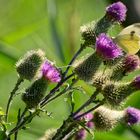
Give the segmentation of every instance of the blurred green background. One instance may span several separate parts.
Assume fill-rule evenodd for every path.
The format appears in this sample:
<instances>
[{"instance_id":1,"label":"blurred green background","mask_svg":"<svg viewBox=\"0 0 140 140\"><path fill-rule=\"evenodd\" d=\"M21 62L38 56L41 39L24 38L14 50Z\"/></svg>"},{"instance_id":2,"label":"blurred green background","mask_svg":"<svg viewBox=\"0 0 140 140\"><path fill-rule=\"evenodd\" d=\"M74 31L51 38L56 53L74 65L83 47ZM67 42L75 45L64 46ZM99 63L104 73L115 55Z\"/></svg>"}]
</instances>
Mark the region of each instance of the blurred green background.
<instances>
[{"instance_id":1,"label":"blurred green background","mask_svg":"<svg viewBox=\"0 0 140 140\"><path fill-rule=\"evenodd\" d=\"M93 20L97 20L103 16L105 11L105 7L109 4L110 1L104 0L0 0L0 96L1 94L0 102L0 106L5 109L6 104L9 94L17 80L17 76L15 68L15 63L19 57L29 50L39 48L43 49L46 53L46 55L51 61L56 61L59 67L66 66L69 61L72 57L75 51L79 48L80 42L80 34L79 30L80 26L84 24ZM66 101L66 96L63 96L54 102L48 105L46 108L49 112L53 112L53 118L49 118L48 116L44 114L40 117L36 117L32 122L29 129L24 131L20 131L18 140L38 140L44 133L48 128L56 128L60 126L62 122L67 116L70 110L67 102ZM128 130L124 128L121 125L111 132L102 133L98 132L95 133L95 140L137 140L137 138ZM13 124L16 118L17 114L17 110L24 107L24 103L20 100L20 96L17 96L12 106L10 113L10 120ZM77 107L84 102L87 97L92 93L92 88L81 82L80 84L82 85L87 93L84 95L79 92L76 92L75 99ZM129 105L140 108L140 93L137 92L128 100L127 105ZM110 35L115 35L121 28L117 26L116 28L110 30ZM30 83L27 82L21 87L19 92L22 92L24 90L24 86L26 86ZM136 131L140 131L140 126L135 126ZM88 48L84 53L91 51ZM135 75L132 74L128 79ZM87 139L91 139L90 135Z\"/></svg>"}]
</instances>

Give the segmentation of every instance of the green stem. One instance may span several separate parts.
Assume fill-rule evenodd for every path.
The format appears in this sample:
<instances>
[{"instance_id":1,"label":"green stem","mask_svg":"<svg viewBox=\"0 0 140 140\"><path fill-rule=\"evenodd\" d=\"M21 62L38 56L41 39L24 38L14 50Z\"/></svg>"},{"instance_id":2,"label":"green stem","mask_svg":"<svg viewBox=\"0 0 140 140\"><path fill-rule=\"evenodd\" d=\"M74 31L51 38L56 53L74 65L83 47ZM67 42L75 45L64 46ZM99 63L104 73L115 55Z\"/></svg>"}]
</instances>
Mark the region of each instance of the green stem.
<instances>
[{"instance_id":1,"label":"green stem","mask_svg":"<svg viewBox=\"0 0 140 140\"><path fill-rule=\"evenodd\" d=\"M86 102L75 112L74 112L72 116L74 117L76 115L83 109L86 107L96 99L96 97L99 93L99 91L97 89Z\"/></svg>"},{"instance_id":2,"label":"green stem","mask_svg":"<svg viewBox=\"0 0 140 140\"><path fill-rule=\"evenodd\" d=\"M127 127L129 131L135 135L139 140L140 137L140 132L137 131L131 127Z\"/></svg>"},{"instance_id":3,"label":"green stem","mask_svg":"<svg viewBox=\"0 0 140 140\"><path fill-rule=\"evenodd\" d=\"M102 101L97 104L95 105L97 106L95 106L82 114L80 114L80 115L75 117L74 119L77 120L82 117L91 112L98 108L100 106L104 104L104 100Z\"/></svg>"},{"instance_id":4,"label":"green stem","mask_svg":"<svg viewBox=\"0 0 140 140\"><path fill-rule=\"evenodd\" d=\"M19 78L17 81L17 82L14 88L10 94L10 97L9 97L6 109L5 120L7 122L8 122L8 118L10 106L12 101L13 97L18 89L19 89L19 85L24 81L22 78Z\"/></svg>"},{"instance_id":5,"label":"green stem","mask_svg":"<svg viewBox=\"0 0 140 140\"><path fill-rule=\"evenodd\" d=\"M61 140L67 135L75 128L76 128L77 124L76 125L75 121L72 121L74 120L70 117L72 116L69 116L68 119L65 120L62 125L57 131L57 132L53 138L51 139L54 140Z\"/></svg>"},{"instance_id":6,"label":"green stem","mask_svg":"<svg viewBox=\"0 0 140 140\"><path fill-rule=\"evenodd\" d=\"M66 70L63 75L63 77L64 79L67 74L70 68L70 67L79 55L85 48L85 44L81 44L81 46L77 52L75 54L68 65L68 68L67 66Z\"/></svg>"},{"instance_id":7,"label":"green stem","mask_svg":"<svg viewBox=\"0 0 140 140\"><path fill-rule=\"evenodd\" d=\"M25 118L24 117L24 116L28 109L26 107L22 114L20 118L20 120L17 125L17 126L10 131L8 136L10 136L15 133L19 130L23 128L23 126L27 124L31 119L32 121L32 118L36 116L40 111L41 110L36 110L36 111ZM75 80L67 90L63 89L65 90L62 92L61 91L59 95L58 93L59 97L61 93L62 96L62 93L64 93L70 89L77 80L76 78ZM47 102L47 99L45 103L44 101L44 104L40 105L41 108L43 108L46 104L50 102L51 101ZM73 76L73 74L69 75L71 76L66 77L64 81L66 81L67 80ZM54 89L56 89L55 87Z\"/></svg>"},{"instance_id":8,"label":"green stem","mask_svg":"<svg viewBox=\"0 0 140 140\"><path fill-rule=\"evenodd\" d=\"M40 106L43 107L46 105L48 100L53 96L54 96L54 93L56 93L64 82L65 82L73 76L76 74L73 73L71 74L64 79L61 79L63 80L59 82L56 86L57 87L54 87L46 97L41 101Z\"/></svg>"},{"instance_id":9,"label":"green stem","mask_svg":"<svg viewBox=\"0 0 140 140\"><path fill-rule=\"evenodd\" d=\"M18 130L22 129L25 124L27 124L31 119L32 121L32 118L36 116L40 111L41 110L36 110L35 112L25 118L24 119L21 123L20 123L14 128L9 132L8 137L9 137L13 134L17 132Z\"/></svg>"},{"instance_id":10,"label":"green stem","mask_svg":"<svg viewBox=\"0 0 140 140\"><path fill-rule=\"evenodd\" d=\"M19 121L20 120L20 116L21 110L20 108L18 112L17 119ZM15 136L14 140L17 140L18 132L18 130L15 134ZM18 123L18 122L17 122L17 123Z\"/></svg>"},{"instance_id":11,"label":"green stem","mask_svg":"<svg viewBox=\"0 0 140 140\"><path fill-rule=\"evenodd\" d=\"M72 88L72 86L80 79L75 79L71 84L71 85L67 87L58 94L52 98L47 101L46 104L47 104L52 101L59 97L63 94L65 93Z\"/></svg>"}]
</instances>

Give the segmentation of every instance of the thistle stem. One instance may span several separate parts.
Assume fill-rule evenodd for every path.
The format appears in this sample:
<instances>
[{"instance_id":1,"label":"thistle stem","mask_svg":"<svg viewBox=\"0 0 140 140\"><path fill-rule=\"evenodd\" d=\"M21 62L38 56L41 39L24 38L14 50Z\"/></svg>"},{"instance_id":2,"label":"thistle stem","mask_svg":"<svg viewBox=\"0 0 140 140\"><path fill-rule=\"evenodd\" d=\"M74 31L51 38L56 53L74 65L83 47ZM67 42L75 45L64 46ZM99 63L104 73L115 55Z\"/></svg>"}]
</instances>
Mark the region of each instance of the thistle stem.
<instances>
[{"instance_id":1,"label":"thistle stem","mask_svg":"<svg viewBox=\"0 0 140 140\"><path fill-rule=\"evenodd\" d=\"M84 43L83 45L82 43L79 49L75 54L69 63L67 68L66 69L66 70L63 75L63 78L65 78L69 70L71 65L72 65L75 60L84 49L85 47Z\"/></svg>"},{"instance_id":2,"label":"thistle stem","mask_svg":"<svg viewBox=\"0 0 140 140\"><path fill-rule=\"evenodd\" d=\"M26 118L25 120L24 116L28 109L26 107L22 114L20 118L20 120L16 126L15 128L14 128L10 131L8 136L10 136L15 133L19 130L22 129L23 126L27 124L29 120L33 120L31 119L36 116L40 111L41 110L36 110L35 112L31 114L27 117ZM58 85L53 89L52 90L50 93L51 96L53 92L54 93L58 90L61 85L58 86ZM73 76L75 74L72 74L68 76L62 81L64 82ZM44 103L45 104L40 104L41 108L42 108L48 103L46 99ZM67 90L64 92L63 92L64 94Z\"/></svg>"},{"instance_id":3,"label":"thistle stem","mask_svg":"<svg viewBox=\"0 0 140 140\"><path fill-rule=\"evenodd\" d=\"M74 119L77 120L82 117L91 112L98 108L99 106L103 105L104 102L103 101L99 102L98 104L95 104L97 105L87 111L80 115L75 117Z\"/></svg>"},{"instance_id":4,"label":"thistle stem","mask_svg":"<svg viewBox=\"0 0 140 140\"><path fill-rule=\"evenodd\" d=\"M74 84L79 80L77 79L75 79L71 84L71 85L67 87L58 94L46 102L46 104L54 100L59 97L64 93L71 89Z\"/></svg>"},{"instance_id":5,"label":"thistle stem","mask_svg":"<svg viewBox=\"0 0 140 140\"><path fill-rule=\"evenodd\" d=\"M27 124L28 121L32 120L32 118L36 116L39 112L41 110L36 110L35 112L25 118L23 118L25 119L21 121L23 122L18 123L18 125L9 132L8 137L9 137L13 134L17 132L18 130L22 129L25 124Z\"/></svg>"},{"instance_id":6,"label":"thistle stem","mask_svg":"<svg viewBox=\"0 0 140 140\"><path fill-rule=\"evenodd\" d=\"M11 91L10 96L8 100L7 106L6 109L5 120L7 123L8 119L9 111L10 107L13 97L18 89L19 89L20 84L24 81L22 78L19 78L17 81L17 82L13 90Z\"/></svg>"},{"instance_id":7,"label":"thistle stem","mask_svg":"<svg viewBox=\"0 0 140 140\"><path fill-rule=\"evenodd\" d=\"M129 131L135 135L139 140L140 137L140 133L131 127L127 127Z\"/></svg>"},{"instance_id":8,"label":"thistle stem","mask_svg":"<svg viewBox=\"0 0 140 140\"><path fill-rule=\"evenodd\" d=\"M55 92L57 92L62 84L76 74L73 73L71 74L57 84L56 87L54 87L46 97L41 101L40 106L42 107L46 105L48 100L53 96Z\"/></svg>"},{"instance_id":9,"label":"thistle stem","mask_svg":"<svg viewBox=\"0 0 140 140\"><path fill-rule=\"evenodd\" d=\"M99 91L97 89L86 102L75 112L72 114L73 117L77 114L83 109L86 107L96 99L96 97L99 93Z\"/></svg>"}]
</instances>

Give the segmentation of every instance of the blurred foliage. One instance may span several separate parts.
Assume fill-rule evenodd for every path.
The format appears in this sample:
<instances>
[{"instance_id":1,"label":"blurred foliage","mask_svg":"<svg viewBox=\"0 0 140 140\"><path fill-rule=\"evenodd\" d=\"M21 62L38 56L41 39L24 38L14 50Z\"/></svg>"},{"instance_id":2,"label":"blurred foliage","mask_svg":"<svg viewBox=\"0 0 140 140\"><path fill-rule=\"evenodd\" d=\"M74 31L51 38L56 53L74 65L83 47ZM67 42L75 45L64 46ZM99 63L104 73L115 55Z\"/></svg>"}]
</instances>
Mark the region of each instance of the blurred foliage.
<instances>
[{"instance_id":1,"label":"blurred foliage","mask_svg":"<svg viewBox=\"0 0 140 140\"><path fill-rule=\"evenodd\" d=\"M31 49L42 48L46 53L49 60L56 61L58 66L63 68L68 63L75 51L79 48L80 40L80 35L79 30L80 26L84 24L93 20L97 20L104 15L105 8L108 3L104 0L39 0L0 0L0 20L1 18L0 27L0 92L1 96L0 101L0 106L5 109L6 102L10 92L14 86L17 79L17 75L15 69L15 63L17 59L27 51ZM43 135L45 131L49 128L55 128L59 127L68 114L70 110L68 104L65 99L68 96L64 96L60 98L46 107L48 111L53 113L51 118L44 114L40 117L36 117L30 125L30 129L23 131L19 133L19 140L36 140ZM111 132L106 133L102 133L96 132L95 134L96 140L137 140L129 131L120 126ZM86 92L86 94L82 94L81 92L75 92L74 96L76 103L76 107L80 106L84 101L92 92L92 88L87 85L83 82L79 82ZM20 96L17 96L10 112L10 121L15 124L14 120L15 120L17 115L17 111L21 105L22 109L25 105L20 100ZM127 105L131 105L140 108L140 96L138 92L133 96L132 96ZM109 30L111 35L116 35L120 28L118 26L113 29ZM87 49L83 54L91 51L91 49ZM22 86L19 92L22 92L24 86ZM140 127L136 126L138 131L140 131ZM132 76L125 78L131 78L135 75L130 75ZM27 81L24 85L28 85ZM89 136L89 140L91 139Z\"/></svg>"}]
</instances>

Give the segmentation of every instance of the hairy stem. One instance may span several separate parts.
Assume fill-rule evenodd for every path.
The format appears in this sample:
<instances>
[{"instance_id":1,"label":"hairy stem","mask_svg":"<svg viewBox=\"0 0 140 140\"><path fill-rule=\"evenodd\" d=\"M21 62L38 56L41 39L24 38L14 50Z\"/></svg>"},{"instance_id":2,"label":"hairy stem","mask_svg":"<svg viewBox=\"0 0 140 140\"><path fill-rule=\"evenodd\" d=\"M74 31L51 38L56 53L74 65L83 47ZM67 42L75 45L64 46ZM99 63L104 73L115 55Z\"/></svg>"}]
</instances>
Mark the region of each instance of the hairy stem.
<instances>
[{"instance_id":1,"label":"hairy stem","mask_svg":"<svg viewBox=\"0 0 140 140\"><path fill-rule=\"evenodd\" d=\"M13 90L11 91L10 96L8 100L7 106L6 109L5 120L7 123L8 119L9 111L10 107L13 97L18 89L19 89L20 84L24 81L22 78L19 78L17 81L17 82Z\"/></svg>"}]
</instances>

